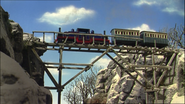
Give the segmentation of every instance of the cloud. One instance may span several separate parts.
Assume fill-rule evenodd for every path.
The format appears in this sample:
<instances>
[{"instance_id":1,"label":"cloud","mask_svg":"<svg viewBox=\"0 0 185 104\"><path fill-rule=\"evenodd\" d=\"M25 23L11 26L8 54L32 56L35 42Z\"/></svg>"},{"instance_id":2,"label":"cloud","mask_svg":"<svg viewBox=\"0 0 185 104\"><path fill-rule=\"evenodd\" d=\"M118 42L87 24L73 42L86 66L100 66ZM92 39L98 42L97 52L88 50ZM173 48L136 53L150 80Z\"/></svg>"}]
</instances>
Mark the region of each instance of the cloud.
<instances>
[{"instance_id":1,"label":"cloud","mask_svg":"<svg viewBox=\"0 0 185 104\"><path fill-rule=\"evenodd\" d=\"M133 4L138 6L146 4L147 5L153 5L158 3L154 0L138 0L137 2L133 2L135 3Z\"/></svg>"},{"instance_id":2,"label":"cloud","mask_svg":"<svg viewBox=\"0 0 185 104\"><path fill-rule=\"evenodd\" d=\"M161 11L171 13L177 13L179 15L184 16L184 1L182 0L138 0L135 2L133 2L133 4L138 6L147 5L151 6L152 5L160 6L161 7Z\"/></svg>"},{"instance_id":3,"label":"cloud","mask_svg":"<svg viewBox=\"0 0 185 104\"><path fill-rule=\"evenodd\" d=\"M149 25L143 23L141 26L133 27L135 28L130 28L130 29L143 31L154 31L155 33L155 30L151 29L150 29Z\"/></svg>"},{"instance_id":4,"label":"cloud","mask_svg":"<svg viewBox=\"0 0 185 104\"><path fill-rule=\"evenodd\" d=\"M58 68L48 68L48 70L49 70L51 74L56 75L60 74L59 73ZM63 70L62 73L62 75L68 75L70 73L68 73ZM45 65L48 66L55 66L53 65Z\"/></svg>"},{"instance_id":5,"label":"cloud","mask_svg":"<svg viewBox=\"0 0 185 104\"><path fill-rule=\"evenodd\" d=\"M97 61L94 65L94 66L104 68L106 68L111 60L112 59L102 57L102 58ZM91 62L95 60L95 59L99 57L100 56L97 56L93 58L89 61Z\"/></svg>"},{"instance_id":6,"label":"cloud","mask_svg":"<svg viewBox=\"0 0 185 104\"><path fill-rule=\"evenodd\" d=\"M52 43L54 42L53 37L53 35L45 35L45 42ZM39 36L41 37L38 37L42 43L43 39L43 36Z\"/></svg>"},{"instance_id":7,"label":"cloud","mask_svg":"<svg viewBox=\"0 0 185 104\"><path fill-rule=\"evenodd\" d=\"M93 16L95 12L95 11L83 8L84 7L80 8L76 8L75 6L71 5L69 6L56 9L56 11L54 12L47 12L42 15L38 20L41 22L45 22L53 25L57 25L58 26L71 24L76 22L82 19Z\"/></svg>"}]
</instances>

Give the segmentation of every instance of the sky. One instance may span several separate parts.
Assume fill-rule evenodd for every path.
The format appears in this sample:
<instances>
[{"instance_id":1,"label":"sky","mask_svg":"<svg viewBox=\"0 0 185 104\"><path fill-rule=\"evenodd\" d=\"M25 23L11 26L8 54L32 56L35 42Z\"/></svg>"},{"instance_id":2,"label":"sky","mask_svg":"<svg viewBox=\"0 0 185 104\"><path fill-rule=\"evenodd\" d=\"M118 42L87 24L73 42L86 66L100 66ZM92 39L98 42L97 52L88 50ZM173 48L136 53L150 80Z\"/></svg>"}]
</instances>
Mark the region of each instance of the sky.
<instances>
[{"instance_id":1,"label":"sky","mask_svg":"<svg viewBox=\"0 0 185 104\"><path fill-rule=\"evenodd\" d=\"M88 28L93 30L97 33L103 33L104 29L109 36L111 29L115 28L130 29L134 29L142 31L158 31L164 28L173 28L177 23L177 26L184 25L184 0L23 0L1 0L0 3L4 10L8 12L10 16L9 18L20 24L20 25L25 33L32 33L32 31L54 31L58 32L58 28L61 27L62 32L67 31L78 28ZM65 51L63 54L63 63L89 63L101 54L82 52L73 52ZM59 62L59 55L58 51L47 51L41 57L44 62ZM62 77L62 83L64 83L80 71L78 70L69 70L65 69L67 70L63 70ZM104 57L93 66L105 68L110 60L108 57ZM46 74L45 77L45 86L54 86ZM53 104L57 104L57 94L56 90L52 90L53 98ZM46 34L46 42L53 42L53 34ZM55 69L50 69L50 70L57 81L58 81L58 71ZM35 34L35 36L42 39L42 34ZM67 104L66 102L62 100L62 104Z\"/></svg>"}]
</instances>

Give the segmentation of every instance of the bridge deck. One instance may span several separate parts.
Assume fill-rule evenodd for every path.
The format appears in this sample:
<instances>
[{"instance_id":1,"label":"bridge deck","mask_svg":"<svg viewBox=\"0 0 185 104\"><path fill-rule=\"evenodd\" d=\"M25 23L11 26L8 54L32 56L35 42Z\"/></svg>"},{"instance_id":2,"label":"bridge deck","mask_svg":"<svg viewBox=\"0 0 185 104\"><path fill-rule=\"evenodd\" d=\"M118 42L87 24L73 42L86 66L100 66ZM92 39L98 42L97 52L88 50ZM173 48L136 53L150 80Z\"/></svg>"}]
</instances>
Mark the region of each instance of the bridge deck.
<instances>
[{"instance_id":1,"label":"bridge deck","mask_svg":"<svg viewBox=\"0 0 185 104\"><path fill-rule=\"evenodd\" d=\"M116 45L115 39L113 44L109 45L105 45L105 41L103 45L100 45L94 44L94 39L92 44L83 44L84 42L84 36L89 35L95 36L97 35L88 34L81 34L82 36L83 35L83 43L81 44L76 44L74 39L74 43L66 43L67 39L62 43L54 43L55 39L55 34L60 33L62 32L54 32L38 31L34 31L33 34L36 33L42 33L43 35L43 40L42 42L38 41L29 41L29 45L35 48L32 49L40 62L44 65L44 69L54 84L56 86L52 87L51 86L45 87L51 89L56 89L58 92L58 104L60 104L61 94L61 92L68 83L69 83L83 72L89 70L93 65L96 62L105 55L106 55L116 63L119 67L123 68L124 66L122 65L112 57L109 53L110 52L114 53L118 57L124 62L125 61L119 54L119 53L138 54L142 54L144 58L144 65L138 65L127 63L128 67L129 66L127 70L124 71L131 76L137 82L141 85L141 86L146 88L146 92L149 92L154 91L155 93L155 98L156 102L158 99L158 95L157 91L158 91L166 88L159 86L159 85L166 74L168 70L174 70L175 68L171 66L172 62L175 60L177 61L176 57L178 53L178 50L173 50L169 48L162 48L160 49L156 47L146 47L138 46L136 41L136 46L126 46L124 45L120 46ZM92 62L89 64L68 63L62 63L62 59L63 51L70 51L91 52L101 52L102 54ZM59 59L59 63L44 63L37 54L35 50L35 49L40 50L59 50L60 55ZM81 71L62 85L61 84L61 80L62 76L61 75L62 69L80 69ZM154 55L161 55L165 57L170 57L169 61L168 61L167 65L155 65L154 59ZM145 70L149 67L152 68L153 73L153 77L154 83L152 83L144 76L137 70ZM54 68L58 69L59 73L59 80L57 84L57 82L47 68ZM54 38L53 43L49 43L45 42L45 33L52 33L54 34ZM129 70L136 72L139 76L143 78L147 84L145 85L144 85L133 76L132 75ZM161 69L165 70L157 81L156 77L156 68ZM152 65L146 65L146 56L151 54L152 58ZM116 37L118 36L103 35L104 39L105 40L105 37ZM54 66L45 66L46 64L49 65L56 65ZM70 66L81 66L79 67L68 67ZM63 34L69 35L69 33L65 33ZM74 34L79 35L78 32ZM124 37L123 37L121 38L126 38ZM67 67L64 66L67 65Z\"/></svg>"}]
</instances>

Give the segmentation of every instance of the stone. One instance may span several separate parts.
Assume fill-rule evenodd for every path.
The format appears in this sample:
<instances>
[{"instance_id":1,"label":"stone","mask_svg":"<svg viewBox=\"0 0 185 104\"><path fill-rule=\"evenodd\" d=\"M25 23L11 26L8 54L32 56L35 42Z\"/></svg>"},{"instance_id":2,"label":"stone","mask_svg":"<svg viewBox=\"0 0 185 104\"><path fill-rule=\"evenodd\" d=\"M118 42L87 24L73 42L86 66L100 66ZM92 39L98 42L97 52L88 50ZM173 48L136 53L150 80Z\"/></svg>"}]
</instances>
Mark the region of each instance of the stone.
<instances>
[{"instance_id":1,"label":"stone","mask_svg":"<svg viewBox=\"0 0 185 104\"><path fill-rule=\"evenodd\" d=\"M128 96L128 94L123 92L121 92L120 91L119 98L121 101L125 101L125 100Z\"/></svg>"},{"instance_id":2,"label":"stone","mask_svg":"<svg viewBox=\"0 0 185 104\"><path fill-rule=\"evenodd\" d=\"M165 94L166 96L165 103L170 103L172 100L173 95L176 93L177 89L177 84L173 84L171 85L166 89Z\"/></svg>"},{"instance_id":3,"label":"stone","mask_svg":"<svg viewBox=\"0 0 185 104\"><path fill-rule=\"evenodd\" d=\"M4 52L5 54L13 58L14 60L14 51L12 45L8 36L10 35L10 34L7 29L8 27L4 24L5 23L3 22L8 23L8 18L7 16L6 20L2 19L0 19L2 24L0 26L0 31L1 29L0 34L1 34L0 37L0 45L1 43L0 47L0 51ZM2 9L2 12L5 12L2 8L0 5L0 9Z\"/></svg>"},{"instance_id":4,"label":"stone","mask_svg":"<svg viewBox=\"0 0 185 104\"><path fill-rule=\"evenodd\" d=\"M134 80L133 79L129 79L127 80L126 81L126 82L122 84L121 88L123 92L128 93L130 92L134 83Z\"/></svg>"},{"instance_id":5,"label":"stone","mask_svg":"<svg viewBox=\"0 0 185 104\"><path fill-rule=\"evenodd\" d=\"M103 83L98 83L100 84L96 85L96 88L99 89L103 89L104 88L104 84Z\"/></svg>"},{"instance_id":6,"label":"stone","mask_svg":"<svg viewBox=\"0 0 185 104\"><path fill-rule=\"evenodd\" d=\"M116 57L115 58L118 62L118 63L122 64L123 68L124 69L122 69L112 61L109 64L105 73L97 80L104 79L103 83L105 88L101 87L100 91L105 91L105 94L107 94L107 104L129 104L133 103L138 104L146 104L146 93L145 89L130 76L124 71L129 68L127 62L132 64L139 65L143 65L144 63L144 57L140 55L127 54L123 53L125 54L120 54L123 59L122 61L120 58ZM158 102L161 102L170 103L172 100L173 95L178 91L176 90L182 87L183 79L184 61L185 59L184 54L184 50L182 50L178 56L179 56L178 65L177 69L175 71L171 71L170 74L172 76L165 76L163 81L162 81L160 85L165 86L163 87L168 86L168 88L164 90L164 93L161 89L158 93ZM145 71L138 71L144 76L152 83L153 83L153 73L152 68L148 67L145 74ZM164 60L164 56L158 55L160 56L154 55L154 59L155 65L166 65L168 60L165 60ZM134 77L144 85L146 84L145 80L135 72L132 72L135 70L128 70ZM152 103L153 102L155 97L154 96L153 92L152 92L148 94L148 103ZM149 55L146 58L146 64L148 65L152 65L152 57L153 56ZM158 69L156 71L156 79L158 80L160 76L164 70ZM171 77L173 76L174 77L170 79L169 83L165 85L165 80L169 80L167 78ZM172 63L171 66L174 67L175 63ZM171 84L173 85L168 85ZM178 94L181 95L183 94Z\"/></svg>"},{"instance_id":7,"label":"stone","mask_svg":"<svg viewBox=\"0 0 185 104\"><path fill-rule=\"evenodd\" d=\"M107 67L109 69L114 69L116 66L117 65L113 62L115 61L110 61Z\"/></svg>"},{"instance_id":8,"label":"stone","mask_svg":"<svg viewBox=\"0 0 185 104\"><path fill-rule=\"evenodd\" d=\"M111 98L107 100L106 104L118 104L119 99L119 95L115 95L117 96L111 97Z\"/></svg>"},{"instance_id":9,"label":"stone","mask_svg":"<svg viewBox=\"0 0 185 104\"><path fill-rule=\"evenodd\" d=\"M1 52L0 53L0 62L1 67L0 68L1 72L0 87L1 88L0 95L1 101L0 99L0 104L52 104L52 97L51 92L43 87L40 86L32 79L28 75L22 68L19 64L18 62L17 62L13 59L5 54Z\"/></svg>"}]
</instances>

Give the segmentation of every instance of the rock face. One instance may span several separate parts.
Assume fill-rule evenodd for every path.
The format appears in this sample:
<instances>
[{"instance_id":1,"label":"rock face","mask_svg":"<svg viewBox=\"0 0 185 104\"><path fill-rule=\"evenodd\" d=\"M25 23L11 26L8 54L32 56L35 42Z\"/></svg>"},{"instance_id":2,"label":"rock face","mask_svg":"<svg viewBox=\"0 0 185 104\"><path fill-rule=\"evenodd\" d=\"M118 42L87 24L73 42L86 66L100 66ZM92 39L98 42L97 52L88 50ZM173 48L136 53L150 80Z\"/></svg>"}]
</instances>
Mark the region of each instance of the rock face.
<instances>
[{"instance_id":1,"label":"rock face","mask_svg":"<svg viewBox=\"0 0 185 104\"><path fill-rule=\"evenodd\" d=\"M1 79L0 85L1 89L0 92L1 92L0 96L1 100L0 99L1 104L51 104L52 102L52 96L49 90L42 87L40 86L44 86L44 78L43 80L44 75L43 64L40 64L38 60L34 54L33 54L29 45L26 45L27 41L23 41L23 30L20 25L12 20L9 20L9 15L7 11L6 13L0 5L0 8L0 39L0 74L1 76L0 81ZM36 50L39 55L41 55L46 51L38 51ZM39 41L38 37L33 39ZM27 72L27 76L26 74L25 72Z\"/></svg>"},{"instance_id":2,"label":"rock face","mask_svg":"<svg viewBox=\"0 0 185 104\"><path fill-rule=\"evenodd\" d=\"M4 52L4 53L13 58L15 57L14 54L14 52L11 41L10 42L12 27L11 29L11 24L10 24L8 19L9 17L9 16L8 12L5 12L0 5L0 15L1 13L0 18L0 23L1 21L0 25L1 23L0 28L0 44L1 48L0 46L0 51Z\"/></svg>"},{"instance_id":3,"label":"rock face","mask_svg":"<svg viewBox=\"0 0 185 104\"><path fill-rule=\"evenodd\" d=\"M138 104L145 104L146 100L146 92L144 88L138 83L129 75L124 71L129 68L127 63L129 63L139 65L143 65L144 63L144 57L140 55L129 54L121 53L123 54L119 54L122 56L123 60L119 59L121 58L115 57L115 60L119 61L117 62L121 64L122 64L124 68L120 68L117 64L112 61L109 64L106 69L103 69L98 72L97 76L96 87L96 91L95 96L102 95L100 94L105 94L107 95L107 99L106 103L109 104L129 104L133 103ZM183 86L177 84L183 81L182 78L182 72L184 69L184 50L181 50L179 54L178 55L179 59L178 63L173 62L172 65L173 67L178 66L176 70L172 70L167 72L168 74L172 76L172 79L170 76L165 78L166 79L162 81L161 85L167 87L166 91L160 91L158 95L158 102L163 101L166 103L170 103L172 100L173 95ZM153 72L151 68L147 68L146 72L141 70L140 73L144 76L152 83L153 83ZM164 58L165 57L161 56L154 55L154 59L155 65L166 65L168 59L164 59ZM138 81L144 84L146 83L144 79L142 77L132 70L128 70L132 75L132 76L136 77ZM152 62L152 57L153 56L149 55L146 58L146 64L151 66ZM162 74L163 70L156 70L156 77L158 81L160 75ZM153 102L154 94L153 95L152 93L148 95L150 96L148 100L152 103Z\"/></svg>"},{"instance_id":4,"label":"rock face","mask_svg":"<svg viewBox=\"0 0 185 104\"><path fill-rule=\"evenodd\" d=\"M10 23L12 27L12 33L11 31L12 35L12 41L11 41L14 51L15 60L19 63L21 64L23 60L22 49L23 51L23 30L19 24L15 22L10 22Z\"/></svg>"},{"instance_id":5,"label":"rock face","mask_svg":"<svg viewBox=\"0 0 185 104\"><path fill-rule=\"evenodd\" d=\"M0 103L3 104L51 104L52 102L52 96L49 90L45 89L44 87L38 86L38 85L33 79L29 78L29 76L19 64L14 60L8 56L1 52L0 51L0 56L1 56L0 60L1 64L0 62L1 67L0 68L1 72L1 76L0 89L1 87L0 96L1 100Z\"/></svg>"}]
</instances>

